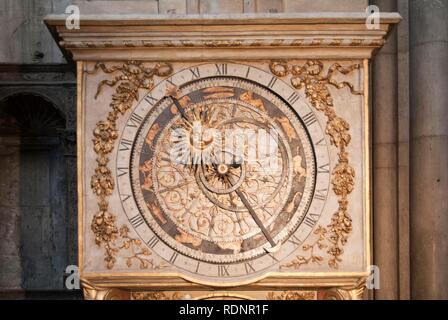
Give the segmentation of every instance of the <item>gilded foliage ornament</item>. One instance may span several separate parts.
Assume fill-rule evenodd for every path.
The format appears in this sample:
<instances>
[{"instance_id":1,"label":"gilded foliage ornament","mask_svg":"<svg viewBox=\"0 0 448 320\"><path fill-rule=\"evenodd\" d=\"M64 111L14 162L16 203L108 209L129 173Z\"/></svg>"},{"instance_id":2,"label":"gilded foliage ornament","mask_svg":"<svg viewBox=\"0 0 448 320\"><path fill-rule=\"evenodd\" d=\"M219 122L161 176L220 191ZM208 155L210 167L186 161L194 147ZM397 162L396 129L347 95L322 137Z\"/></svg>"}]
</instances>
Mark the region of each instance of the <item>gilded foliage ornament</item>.
<instances>
[{"instance_id":1,"label":"gilded foliage ornament","mask_svg":"<svg viewBox=\"0 0 448 320\"><path fill-rule=\"evenodd\" d=\"M345 81L339 82L332 77L338 73L345 75L361 68L361 64L354 64L344 67L337 63L332 64L325 74L323 62L316 60L308 60L302 65L290 65L284 60L271 62L270 67L272 73L280 78L291 74L291 84L298 90L304 89L306 95L312 106L318 111L324 114L327 119L326 132L332 145L338 148L338 164L333 168L331 181L334 193L338 196L339 208L332 216L331 223L327 226L330 232L326 233L326 229L320 227L317 229L325 232L318 232L316 241L309 248L307 244L303 247L309 250L317 246L321 249L327 248L327 253L331 256L328 262L329 266L336 269L342 260L343 248L352 230L352 221L348 209L348 197L354 188L355 170L350 164L347 149L351 141L350 127L347 121L337 115L329 87L339 89L348 88L353 95L363 95L363 91L356 91L351 83ZM299 256L294 260L282 267L298 268L302 265L313 262L318 263L320 256L315 256L313 252L310 258ZM329 242L328 246L323 245L324 239Z\"/></svg>"},{"instance_id":2,"label":"gilded foliage ornament","mask_svg":"<svg viewBox=\"0 0 448 320\"><path fill-rule=\"evenodd\" d=\"M315 291L284 291L282 292L269 292L267 295L267 300L316 300L317 296Z\"/></svg>"},{"instance_id":3,"label":"gilded foliage ornament","mask_svg":"<svg viewBox=\"0 0 448 320\"><path fill-rule=\"evenodd\" d=\"M112 270L116 261L116 254L121 250L127 250L131 253L126 258L126 266L131 267L136 260L141 269L164 267L154 264L153 260L148 258L152 253L146 248L142 248L140 240L129 237L129 230L127 226L117 227L115 215L109 211L108 197L112 194L115 187L114 178L108 164L118 136L117 122L118 118L126 113L139 98L139 89L149 90L154 87L154 76L163 77L172 74L172 65L165 63L158 63L151 67L139 61L129 61L122 64L108 67L103 63L97 63L92 71L86 73L94 75L100 68L105 74L115 74L113 80L103 80L99 83L95 97L97 98L105 85L115 88L110 105L111 110L107 115L106 119L98 122L93 133L93 142L94 150L97 155L97 166L91 178L91 187L98 200L99 211L94 216L91 223L91 228L95 235L96 244L105 248L105 256L104 260L107 268Z\"/></svg>"},{"instance_id":4,"label":"gilded foliage ornament","mask_svg":"<svg viewBox=\"0 0 448 320\"><path fill-rule=\"evenodd\" d=\"M175 292L171 294L163 292L157 291L150 291L146 292L132 292L131 296L133 300L181 300L182 298L182 294L178 292Z\"/></svg>"},{"instance_id":5,"label":"gilded foliage ornament","mask_svg":"<svg viewBox=\"0 0 448 320\"><path fill-rule=\"evenodd\" d=\"M303 265L307 265L311 263L314 264L320 264L325 260L322 256L316 253L316 251L320 251L329 247L326 243L327 235L327 229L321 226L319 226L314 230L313 234L317 236L315 240L310 244L304 244L301 249L309 254L305 255L300 255L296 256L293 260L282 265L281 268L293 268L298 269Z\"/></svg>"}]
</instances>

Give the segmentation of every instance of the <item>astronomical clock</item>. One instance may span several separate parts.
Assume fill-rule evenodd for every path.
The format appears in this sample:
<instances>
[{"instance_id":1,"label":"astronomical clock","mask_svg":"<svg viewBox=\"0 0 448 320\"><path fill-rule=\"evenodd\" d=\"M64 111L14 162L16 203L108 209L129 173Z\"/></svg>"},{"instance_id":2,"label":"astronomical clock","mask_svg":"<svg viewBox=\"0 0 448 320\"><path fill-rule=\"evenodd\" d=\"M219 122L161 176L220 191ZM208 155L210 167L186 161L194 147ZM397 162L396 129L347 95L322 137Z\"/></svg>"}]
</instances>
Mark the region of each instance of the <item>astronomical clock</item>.
<instances>
[{"instance_id":1,"label":"astronomical clock","mask_svg":"<svg viewBox=\"0 0 448 320\"><path fill-rule=\"evenodd\" d=\"M85 297L95 299L365 299L365 287L370 275L371 253L370 234L369 63L374 52L382 46L390 26L398 21L398 15L384 13L378 29L367 29L364 15L352 14L339 18L296 15L286 18L258 17L159 19L155 17L112 19L97 16L84 19L80 30L67 30L63 18L51 15L46 20L61 46L77 62L78 82L78 200L79 266Z\"/></svg>"}]
</instances>

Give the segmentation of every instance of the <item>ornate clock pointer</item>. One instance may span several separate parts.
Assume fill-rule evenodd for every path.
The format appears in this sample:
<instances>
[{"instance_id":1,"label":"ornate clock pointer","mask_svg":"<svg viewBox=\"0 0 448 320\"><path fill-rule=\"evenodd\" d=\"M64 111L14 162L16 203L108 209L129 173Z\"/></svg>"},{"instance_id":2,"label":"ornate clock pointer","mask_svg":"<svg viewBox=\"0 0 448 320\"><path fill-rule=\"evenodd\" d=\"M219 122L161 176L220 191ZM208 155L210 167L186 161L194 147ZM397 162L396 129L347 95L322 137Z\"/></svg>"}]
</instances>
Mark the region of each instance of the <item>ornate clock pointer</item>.
<instances>
[{"instance_id":1,"label":"ornate clock pointer","mask_svg":"<svg viewBox=\"0 0 448 320\"><path fill-rule=\"evenodd\" d=\"M277 243L274 241L267 229L266 229L256 213L243 193L238 187L235 191L238 196L248 210L254 220L264 235L271 245L273 247L269 248L265 248L266 251L272 253L276 252L280 249L281 245L281 242ZM235 185L235 181L233 179L230 175L226 175L226 178L232 186Z\"/></svg>"},{"instance_id":2,"label":"ornate clock pointer","mask_svg":"<svg viewBox=\"0 0 448 320\"><path fill-rule=\"evenodd\" d=\"M166 89L166 93L167 97L170 97L178 111L181 115L184 120L191 126L192 126L192 124L181 105L180 104L177 97L179 92L178 87L174 86L171 87Z\"/></svg>"}]
</instances>

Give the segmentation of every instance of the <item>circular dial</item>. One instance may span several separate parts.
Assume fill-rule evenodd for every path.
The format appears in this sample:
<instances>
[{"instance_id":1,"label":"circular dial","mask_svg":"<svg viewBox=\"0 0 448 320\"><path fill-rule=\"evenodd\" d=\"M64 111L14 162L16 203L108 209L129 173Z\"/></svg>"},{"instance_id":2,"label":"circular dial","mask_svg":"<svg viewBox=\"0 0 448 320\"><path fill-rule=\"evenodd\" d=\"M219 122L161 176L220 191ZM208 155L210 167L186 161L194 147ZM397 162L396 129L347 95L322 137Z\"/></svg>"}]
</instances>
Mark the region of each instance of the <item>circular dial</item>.
<instances>
[{"instance_id":1,"label":"circular dial","mask_svg":"<svg viewBox=\"0 0 448 320\"><path fill-rule=\"evenodd\" d=\"M155 233L176 251L198 260L219 263L228 263L250 259L275 249L295 231L309 205L313 193L315 164L312 146L304 127L285 102L263 87L248 81L233 77L214 77L195 81L180 87L177 97L167 97L156 106L154 111L143 123L137 136L131 168L139 168L133 172L133 188L141 211Z\"/></svg>"},{"instance_id":2,"label":"circular dial","mask_svg":"<svg viewBox=\"0 0 448 320\"><path fill-rule=\"evenodd\" d=\"M180 70L154 87L137 105L128 119L121 134L116 163L117 184L123 208L132 226L149 248L191 280L216 285L249 282L271 270L294 252L313 230L322 212L329 187L329 156L324 133L312 109L294 89L281 80L264 71L251 66L234 63L222 64L204 64ZM175 84L177 92L168 92Z\"/></svg>"}]
</instances>

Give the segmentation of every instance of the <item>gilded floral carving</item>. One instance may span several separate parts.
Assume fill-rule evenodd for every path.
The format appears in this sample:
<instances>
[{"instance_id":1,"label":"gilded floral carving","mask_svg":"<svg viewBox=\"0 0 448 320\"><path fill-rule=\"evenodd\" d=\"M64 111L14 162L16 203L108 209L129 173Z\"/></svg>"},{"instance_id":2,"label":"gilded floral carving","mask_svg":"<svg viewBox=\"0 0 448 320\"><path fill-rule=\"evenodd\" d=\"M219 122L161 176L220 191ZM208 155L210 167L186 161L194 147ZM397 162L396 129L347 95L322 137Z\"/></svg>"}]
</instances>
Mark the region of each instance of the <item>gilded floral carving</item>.
<instances>
[{"instance_id":1,"label":"gilded floral carving","mask_svg":"<svg viewBox=\"0 0 448 320\"><path fill-rule=\"evenodd\" d=\"M320 264L325 260L321 255L316 253L316 251L321 251L327 248L328 246L326 243L327 232L326 228L322 227L323 226L318 226L312 233L318 237L310 244L304 244L301 249L308 254L306 255L297 255L293 260L282 265L281 268L292 268L297 269L301 267L299 266L310 264L310 263L315 264Z\"/></svg>"},{"instance_id":2,"label":"gilded floral carving","mask_svg":"<svg viewBox=\"0 0 448 320\"><path fill-rule=\"evenodd\" d=\"M131 296L133 300L181 300L183 296L181 293L177 292L172 293L172 294L167 293L158 291L150 291L146 292L132 292Z\"/></svg>"},{"instance_id":3,"label":"gilded floral carving","mask_svg":"<svg viewBox=\"0 0 448 320\"><path fill-rule=\"evenodd\" d=\"M267 296L267 300L316 300L317 296L315 291L284 291L282 292L268 292Z\"/></svg>"},{"instance_id":4,"label":"gilded floral carving","mask_svg":"<svg viewBox=\"0 0 448 320\"><path fill-rule=\"evenodd\" d=\"M109 209L108 197L112 194L115 187L114 178L108 165L118 136L117 119L126 113L138 99L140 89L150 90L154 85L154 76L163 77L172 73L172 65L165 63L158 63L151 67L142 62L136 61L129 61L122 64L109 67L102 63L97 63L92 71L86 73L91 74L95 73L100 69L106 74L115 75L113 79L106 79L101 81L98 86L95 99L100 95L105 85L115 88L110 105L111 110L107 115L106 119L98 122L93 133L93 147L97 157L97 166L91 178L91 188L97 197L99 210L94 216L91 223L91 229L95 235L96 244L105 248L105 264L108 269L112 269L116 262L116 254L122 250L127 250L130 254L125 257L127 266L131 267L136 261L141 269L164 267L156 264L148 257L152 254L147 248L141 246L141 240L129 237L129 228L125 225L118 228L116 224L116 216Z\"/></svg>"},{"instance_id":5,"label":"gilded floral carving","mask_svg":"<svg viewBox=\"0 0 448 320\"><path fill-rule=\"evenodd\" d=\"M338 162L332 172L331 180L333 191L338 197L339 207L332 217L328 229L320 227L315 232L317 239L311 245L307 244L303 247L312 253L310 257L298 256L292 261L282 266L296 269L305 264L313 262L318 264L321 260L319 255L314 255L314 248L325 249L330 256L327 264L332 268L337 268L342 260L343 249L352 230L352 220L348 210L348 197L354 188L355 169L350 165L347 149L351 141L350 126L346 120L337 115L329 87L339 89L348 88L352 95L363 95L363 91L356 91L351 83L345 81L339 82L332 77L338 73L345 75L361 68L361 64L354 64L344 67L337 63L332 64L325 73L323 62L316 60L308 60L302 65L290 65L285 61L277 61L271 62L270 67L272 73L280 78L291 74L291 84L298 90L304 89L306 95L312 106L318 111L325 115L327 120L326 131L332 145L338 149Z\"/></svg>"}]
</instances>

